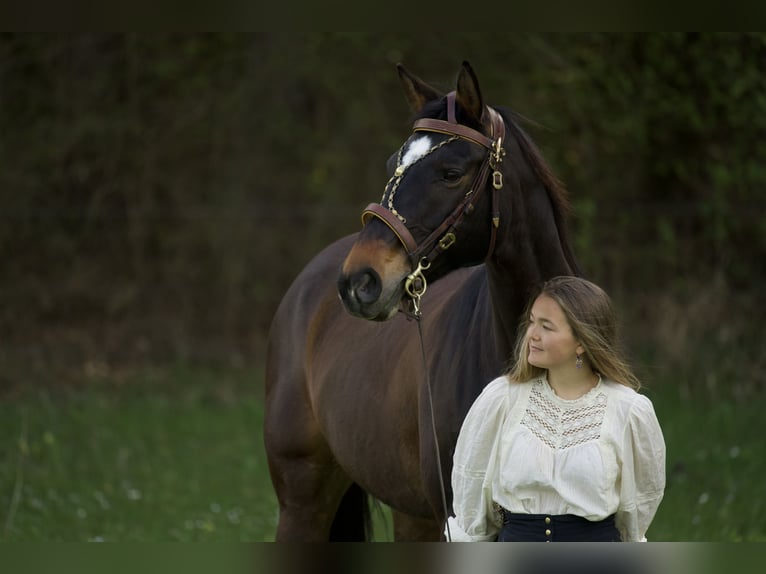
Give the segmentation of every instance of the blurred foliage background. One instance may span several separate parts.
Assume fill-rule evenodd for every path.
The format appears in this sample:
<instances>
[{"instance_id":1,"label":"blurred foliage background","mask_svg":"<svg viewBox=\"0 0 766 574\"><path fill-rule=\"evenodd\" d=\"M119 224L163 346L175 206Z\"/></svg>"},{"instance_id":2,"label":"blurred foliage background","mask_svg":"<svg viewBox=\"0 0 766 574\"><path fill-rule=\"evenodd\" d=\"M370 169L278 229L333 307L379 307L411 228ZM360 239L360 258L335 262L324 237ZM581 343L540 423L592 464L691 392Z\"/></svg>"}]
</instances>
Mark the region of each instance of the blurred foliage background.
<instances>
[{"instance_id":1,"label":"blurred foliage background","mask_svg":"<svg viewBox=\"0 0 766 574\"><path fill-rule=\"evenodd\" d=\"M588 276L610 290L624 318L624 333L641 362L644 378L671 377L683 392L731 393L744 398L763 386L764 359L760 337L766 232L766 34L758 33L549 34L512 32L500 38L479 34L276 33L268 34L3 34L0 38L0 389L11 394L21 386L80 384L99 377L128 378L131 370L159 363L198 363L261 368L270 318L289 283L311 256L332 240L358 229L360 208L379 197L386 179L383 163L410 133L410 119L394 66L397 61L447 91L462 60L469 59L477 73L487 103L509 106L534 121L528 129L571 194L577 254Z\"/></svg>"}]
</instances>

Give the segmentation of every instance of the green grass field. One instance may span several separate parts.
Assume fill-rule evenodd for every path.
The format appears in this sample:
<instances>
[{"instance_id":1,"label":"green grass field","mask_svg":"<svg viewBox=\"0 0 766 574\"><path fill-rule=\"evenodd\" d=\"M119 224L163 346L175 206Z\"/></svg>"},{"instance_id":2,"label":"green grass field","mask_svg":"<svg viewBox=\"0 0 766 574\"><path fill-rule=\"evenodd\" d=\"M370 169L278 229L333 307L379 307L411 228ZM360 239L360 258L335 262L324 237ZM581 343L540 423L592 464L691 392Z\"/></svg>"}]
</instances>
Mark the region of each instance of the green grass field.
<instances>
[{"instance_id":1,"label":"green grass field","mask_svg":"<svg viewBox=\"0 0 766 574\"><path fill-rule=\"evenodd\" d=\"M107 380L61 391L29 390L0 403L0 513L3 541L137 541L168 542L179 541L232 542L273 540L277 517L276 500L271 487L262 442L261 373L253 371L173 368L149 371L119 384ZM651 541L766 541L766 522L762 519L766 500L766 452L763 447L761 414L766 408L766 396L738 404L701 399L682 402L671 389L652 396L665 433L668 450L668 490L650 533ZM389 540L392 534L386 511L377 514L377 539Z\"/></svg>"},{"instance_id":2,"label":"green grass field","mask_svg":"<svg viewBox=\"0 0 766 574\"><path fill-rule=\"evenodd\" d=\"M153 372L118 387L105 384L60 393L40 392L2 403L0 418L3 453L0 463L0 501L3 513L3 539L9 541L255 541L272 539L277 518L276 501L271 488L261 437L262 413L258 373L175 370Z\"/></svg>"}]
</instances>

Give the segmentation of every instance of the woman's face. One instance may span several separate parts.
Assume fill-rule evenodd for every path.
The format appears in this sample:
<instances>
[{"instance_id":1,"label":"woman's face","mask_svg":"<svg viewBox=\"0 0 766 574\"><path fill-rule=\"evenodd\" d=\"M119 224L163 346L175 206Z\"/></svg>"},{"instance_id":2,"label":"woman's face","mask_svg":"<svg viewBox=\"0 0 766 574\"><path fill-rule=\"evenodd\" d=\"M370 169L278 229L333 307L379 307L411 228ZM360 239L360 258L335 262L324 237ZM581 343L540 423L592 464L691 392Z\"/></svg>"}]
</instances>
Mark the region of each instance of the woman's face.
<instances>
[{"instance_id":1,"label":"woman's face","mask_svg":"<svg viewBox=\"0 0 766 574\"><path fill-rule=\"evenodd\" d=\"M583 353L583 348L575 338L563 311L558 303L548 295L540 295L533 303L529 319L530 322L526 332L528 352L528 362L535 367L551 370L566 366L574 367L577 353Z\"/></svg>"}]
</instances>

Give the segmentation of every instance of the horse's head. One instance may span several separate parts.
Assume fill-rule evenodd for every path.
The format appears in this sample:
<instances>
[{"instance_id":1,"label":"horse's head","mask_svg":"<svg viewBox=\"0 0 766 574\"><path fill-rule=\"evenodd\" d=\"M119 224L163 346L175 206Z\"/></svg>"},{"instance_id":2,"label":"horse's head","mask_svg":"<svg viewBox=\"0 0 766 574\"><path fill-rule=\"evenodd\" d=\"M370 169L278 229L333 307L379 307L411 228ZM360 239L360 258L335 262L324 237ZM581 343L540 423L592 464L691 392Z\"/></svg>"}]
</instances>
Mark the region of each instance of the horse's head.
<instances>
[{"instance_id":1,"label":"horse's head","mask_svg":"<svg viewBox=\"0 0 766 574\"><path fill-rule=\"evenodd\" d=\"M389 179L380 203L370 204L362 215L364 226L343 265L338 282L339 293L347 310L354 315L371 320L387 320L396 314L403 299L420 298L427 281L433 281L456 268L480 263L491 253L499 218L497 194L503 183L501 169L504 154L505 123L499 113L484 105L475 74L468 63L464 62L458 76L456 90L444 96L399 65L398 69L407 99L417 117L412 134L388 163Z\"/></svg>"}]
</instances>

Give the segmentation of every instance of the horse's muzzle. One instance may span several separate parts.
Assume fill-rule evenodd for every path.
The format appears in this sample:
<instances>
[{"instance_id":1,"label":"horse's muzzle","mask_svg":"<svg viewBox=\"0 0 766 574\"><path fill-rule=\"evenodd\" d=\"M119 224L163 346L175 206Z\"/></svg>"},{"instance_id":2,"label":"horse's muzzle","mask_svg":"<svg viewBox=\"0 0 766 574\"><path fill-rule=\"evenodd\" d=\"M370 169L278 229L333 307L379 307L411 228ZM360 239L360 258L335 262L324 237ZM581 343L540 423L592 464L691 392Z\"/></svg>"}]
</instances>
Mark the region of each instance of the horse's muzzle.
<instances>
[{"instance_id":1,"label":"horse's muzzle","mask_svg":"<svg viewBox=\"0 0 766 574\"><path fill-rule=\"evenodd\" d=\"M395 315L398 309L398 302L401 297L401 291L386 299L381 299L384 291L382 282L378 273L373 268L366 268L349 275L341 274L337 284L339 296L345 308L350 314L364 319L376 321L386 321Z\"/></svg>"}]
</instances>

